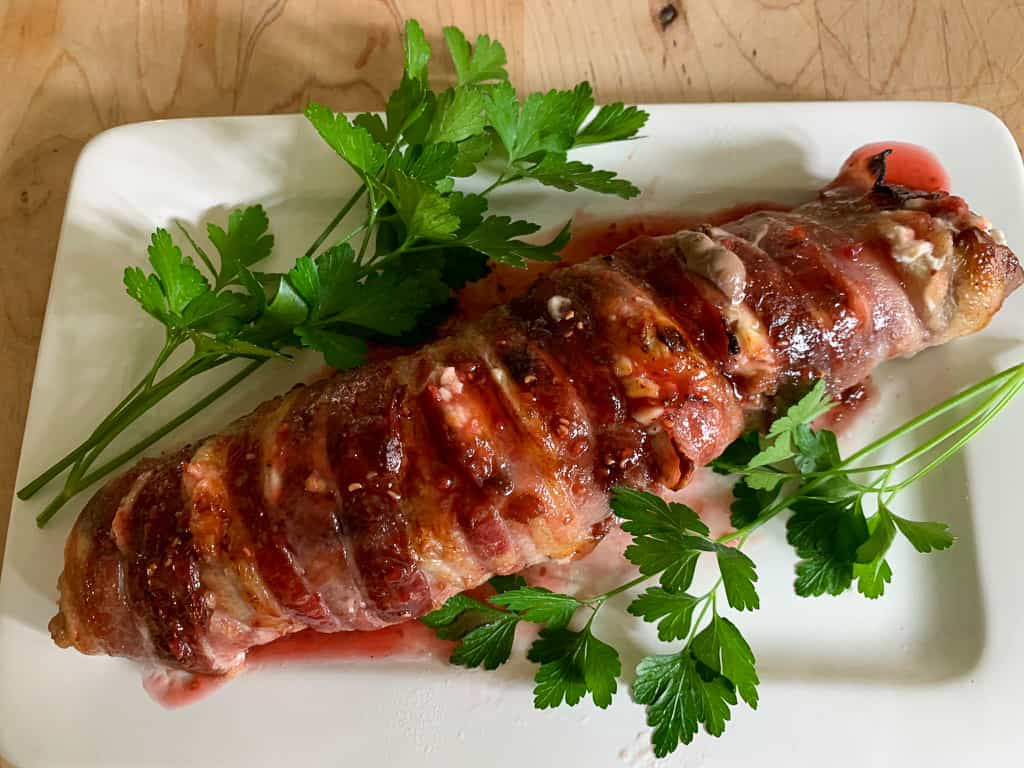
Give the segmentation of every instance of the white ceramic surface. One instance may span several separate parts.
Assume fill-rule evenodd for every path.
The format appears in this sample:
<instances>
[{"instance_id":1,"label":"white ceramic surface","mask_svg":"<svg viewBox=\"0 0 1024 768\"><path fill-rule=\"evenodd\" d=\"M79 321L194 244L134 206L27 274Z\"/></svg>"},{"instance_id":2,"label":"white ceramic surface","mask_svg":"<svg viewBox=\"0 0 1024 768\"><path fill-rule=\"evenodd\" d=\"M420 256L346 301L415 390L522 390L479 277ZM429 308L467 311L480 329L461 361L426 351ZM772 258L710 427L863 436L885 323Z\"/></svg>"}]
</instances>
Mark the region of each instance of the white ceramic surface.
<instances>
[{"instance_id":1,"label":"white ceramic surface","mask_svg":"<svg viewBox=\"0 0 1024 768\"><path fill-rule=\"evenodd\" d=\"M540 713L531 709L531 667L521 661L494 673L463 671L432 660L294 664L241 677L194 706L167 712L148 698L132 663L60 651L47 635L65 538L79 502L42 533L32 524L46 494L28 503L14 502L0 589L0 753L16 766L482 766L639 766L652 764L641 708L631 703L623 686L607 712L589 705ZM736 617L757 654L762 685L759 712L738 708L722 740L702 735L666 763L679 766L946 766L1019 764L1024 735L1019 723L1024 615L1019 590L1024 518L1012 478L1020 474L1019 432L1024 420L1022 399L938 474L897 501L906 515L951 521L961 540L952 551L925 557L897 544L888 596L872 603L857 595L803 601L791 594L792 562L780 524L770 526L750 550L760 567L762 610ZM122 292L120 274L126 264L142 263L148 232L177 218L193 227L241 203L261 201L269 208L280 266L303 250L354 181L299 115L168 121L118 127L89 142L74 173L60 240L21 457L19 486L71 447L146 368L161 332ZM880 139L916 142L935 150L952 176L953 189L1006 232L1010 245L1024 252L1024 175L1019 152L1007 128L989 113L960 105L924 103L806 104L655 106L643 140L586 149L578 157L620 171L646 191L635 202L522 186L501 191L499 205L552 226L575 213L610 215L662 210L708 210L753 199L798 202L832 176L853 147ZM848 438L858 442L1020 357L1024 296L1016 296L983 334L880 369L881 400ZM269 367L165 442L163 448L213 429L303 377L313 362ZM601 631L623 644L627 669L655 641L609 611ZM164 404L149 423L165 418L191 394Z\"/></svg>"}]
</instances>

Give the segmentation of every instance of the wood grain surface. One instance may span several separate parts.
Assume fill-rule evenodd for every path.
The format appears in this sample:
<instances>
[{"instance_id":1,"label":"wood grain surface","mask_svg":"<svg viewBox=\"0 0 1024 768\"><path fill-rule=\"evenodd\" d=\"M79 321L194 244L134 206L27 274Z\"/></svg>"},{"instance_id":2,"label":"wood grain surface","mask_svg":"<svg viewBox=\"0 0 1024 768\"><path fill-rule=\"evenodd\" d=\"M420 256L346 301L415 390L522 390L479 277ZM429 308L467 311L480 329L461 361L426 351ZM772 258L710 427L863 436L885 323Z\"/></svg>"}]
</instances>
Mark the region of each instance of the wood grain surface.
<instances>
[{"instance_id":1,"label":"wood grain surface","mask_svg":"<svg viewBox=\"0 0 1024 768\"><path fill-rule=\"evenodd\" d=\"M0 413L0 552L2 547L52 265L70 174L83 144L100 131L119 124L158 118L299 111L311 97L345 110L381 109L401 65L400 30L405 18L417 16L435 43L444 24L457 24L470 33L486 31L506 43L513 83L527 89L563 87L588 78L600 101L623 100L635 102L819 99L929 99L961 101L989 108L1007 122L1018 138L1024 137L1024 48L1024 6L1003 0L479 0L0 0L0 78L3 102L0 119Z\"/></svg>"}]
</instances>

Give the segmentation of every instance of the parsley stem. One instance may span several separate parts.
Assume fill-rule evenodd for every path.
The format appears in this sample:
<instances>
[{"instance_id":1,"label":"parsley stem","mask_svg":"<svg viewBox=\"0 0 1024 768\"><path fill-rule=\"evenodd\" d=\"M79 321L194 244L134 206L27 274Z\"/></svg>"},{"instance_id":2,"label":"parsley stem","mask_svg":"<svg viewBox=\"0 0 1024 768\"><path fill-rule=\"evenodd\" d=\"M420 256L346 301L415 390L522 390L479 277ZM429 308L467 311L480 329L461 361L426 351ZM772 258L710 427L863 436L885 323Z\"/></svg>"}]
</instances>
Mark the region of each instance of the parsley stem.
<instances>
[{"instance_id":1,"label":"parsley stem","mask_svg":"<svg viewBox=\"0 0 1024 768\"><path fill-rule=\"evenodd\" d=\"M975 397L980 394L998 386L1024 370L1024 364L1019 364L999 372L957 394L926 411L857 451L837 466L838 470L878 450L894 440L907 434Z\"/></svg>"},{"instance_id":2,"label":"parsley stem","mask_svg":"<svg viewBox=\"0 0 1024 768\"><path fill-rule=\"evenodd\" d=\"M366 230L368 228L367 223L364 223L355 228L340 240L338 241L337 245L340 245L349 242L352 238Z\"/></svg>"},{"instance_id":3,"label":"parsley stem","mask_svg":"<svg viewBox=\"0 0 1024 768\"><path fill-rule=\"evenodd\" d=\"M77 487L82 476L105 448L122 432L153 406L174 391L195 373L185 374L195 367L201 358L193 356L173 372L165 377L155 386L149 380L149 385L119 416L117 420L105 428L88 453L77 461L68 478L68 486Z\"/></svg>"},{"instance_id":4,"label":"parsley stem","mask_svg":"<svg viewBox=\"0 0 1024 768\"><path fill-rule=\"evenodd\" d=\"M20 489L17 493L19 499L28 500L66 469L73 464L91 448L99 431L111 422L123 408L129 404L132 400L142 389L143 381L141 380L128 394L94 430L86 440L50 467Z\"/></svg>"},{"instance_id":5,"label":"parsley stem","mask_svg":"<svg viewBox=\"0 0 1024 768\"><path fill-rule=\"evenodd\" d=\"M62 489L36 517L37 526L43 527L67 502L99 477L98 473L91 473L87 484L85 475L104 449L119 435L152 407L176 390L191 378L231 359L221 356L211 358L194 356L146 391L138 394L127 407L123 409L116 420L97 430L91 438L87 451L78 458ZM120 455L121 464L131 456Z\"/></svg>"},{"instance_id":6,"label":"parsley stem","mask_svg":"<svg viewBox=\"0 0 1024 768\"><path fill-rule=\"evenodd\" d=\"M264 364L267 359L258 359L253 361L193 405L144 438L84 477L80 484L84 488L112 471L135 456L172 431L218 399Z\"/></svg>"},{"instance_id":7,"label":"parsley stem","mask_svg":"<svg viewBox=\"0 0 1024 768\"><path fill-rule=\"evenodd\" d=\"M358 254L356 260L356 264L361 267L364 265L364 256L368 246L370 236L373 230L376 225L379 208L373 204L368 218Z\"/></svg>"},{"instance_id":8,"label":"parsley stem","mask_svg":"<svg viewBox=\"0 0 1024 768\"><path fill-rule=\"evenodd\" d=\"M650 574L648 575L642 575L630 581L586 601L588 604L596 601L600 604L615 596L647 581L658 574Z\"/></svg>"},{"instance_id":9,"label":"parsley stem","mask_svg":"<svg viewBox=\"0 0 1024 768\"><path fill-rule=\"evenodd\" d=\"M927 450L916 449L895 462L878 467L888 471L877 493L901 490L932 471L961 448L999 413L1024 386L1024 364L1018 364L995 374L949 398L879 438L842 461L830 471L819 475L793 493L771 504L753 522L717 539L721 544L748 535L786 509L797 499L806 497L830 478L850 472L849 465L983 393L999 386L997 391L966 417L927 444ZM922 455L976 420L976 424L937 458L906 480L891 488L886 485L888 477L897 465Z\"/></svg>"},{"instance_id":10,"label":"parsley stem","mask_svg":"<svg viewBox=\"0 0 1024 768\"><path fill-rule=\"evenodd\" d=\"M998 390L996 394L987 401L981 414L976 423L941 454L911 476L889 489L895 492L901 490L931 473L958 451L1000 413L1004 408L1024 386L1024 368L1010 382L1004 389Z\"/></svg>"},{"instance_id":11,"label":"parsley stem","mask_svg":"<svg viewBox=\"0 0 1024 768\"><path fill-rule=\"evenodd\" d=\"M485 197L492 192L492 191L505 182L505 172L503 171L495 180L492 184L485 188L480 194L481 196Z\"/></svg>"},{"instance_id":12,"label":"parsley stem","mask_svg":"<svg viewBox=\"0 0 1024 768\"><path fill-rule=\"evenodd\" d=\"M217 269L208 255L198 244L189 232L179 220L175 222L178 229L189 242L210 272L213 275L217 278L216 282L219 290L220 280L220 271Z\"/></svg>"},{"instance_id":13,"label":"parsley stem","mask_svg":"<svg viewBox=\"0 0 1024 768\"><path fill-rule=\"evenodd\" d=\"M162 362L158 356L157 361L129 392L94 429L85 441L27 484L17 492L18 499L27 500L34 496L40 490L83 456L94 446L100 435L133 401L146 387L152 379Z\"/></svg>"},{"instance_id":14,"label":"parsley stem","mask_svg":"<svg viewBox=\"0 0 1024 768\"><path fill-rule=\"evenodd\" d=\"M362 184L359 188L348 200L306 251L304 256L312 257L321 245L340 223L351 210L366 190L366 185Z\"/></svg>"},{"instance_id":15,"label":"parsley stem","mask_svg":"<svg viewBox=\"0 0 1024 768\"><path fill-rule=\"evenodd\" d=\"M693 623L686 641L683 647L685 648L689 647L697 632L701 625L709 607L712 603L715 593L722 583L722 579L720 576L711 588L700 599L702 605L701 610L697 618Z\"/></svg>"},{"instance_id":16,"label":"parsley stem","mask_svg":"<svg viewBox=\"0 0 1024 768\"><path fill-rule=\"evenodd\" d=\"M925 455L957 433L963 431L976 419L984 416L988 413L988 409L998 402L993 417L1019 389L1022 381L1021 374L1024 374L1023 368L1016 376L1007 383L1003 384L995 393L988 398L973 412L968 416L942 432L922 445L909 452L893 462L894 467L907 463ZM1010 392L1008 397L1003 395L1009 388ZM971 436L976 432L972 431Z\"/></svg>"}]
</instances>

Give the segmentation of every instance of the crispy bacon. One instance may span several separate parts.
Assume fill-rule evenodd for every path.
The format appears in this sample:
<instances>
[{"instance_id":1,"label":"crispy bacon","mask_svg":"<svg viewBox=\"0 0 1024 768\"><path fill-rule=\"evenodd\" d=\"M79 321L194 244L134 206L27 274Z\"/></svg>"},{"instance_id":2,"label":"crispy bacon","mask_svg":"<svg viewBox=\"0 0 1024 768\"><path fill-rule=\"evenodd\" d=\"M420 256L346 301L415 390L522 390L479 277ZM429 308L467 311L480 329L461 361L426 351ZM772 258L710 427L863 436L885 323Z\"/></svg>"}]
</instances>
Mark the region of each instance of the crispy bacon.
<instances>
[{"instance_id":1,"label":"crispy bacon","mask_svg":"<svg viewBox=\"0 0 1024 768\"><path fill-rule=\"evenodd\" d=\"M617 483L647 489L682 487L694 468L716 457L774 399L823 376L836 394L863 380L876 364L981 329L1022 280L1021 268L1000 237L958 197L885 186L878 158L865 167L849 169L815 201L791 212L756 212L728 225L635 239L612 254L549 273L524 296L418 352L293 389L215 436L161 458L147 459L103 488L84 509L67 542L59 612L49 625L56 643L83 651L133 657L199 673L227 673L241 665L248 649L304 628L328 632L371 629L421 616L456 593L533 564L586 552L607 527L609 489Z\"/></svg>"}]
</instances>

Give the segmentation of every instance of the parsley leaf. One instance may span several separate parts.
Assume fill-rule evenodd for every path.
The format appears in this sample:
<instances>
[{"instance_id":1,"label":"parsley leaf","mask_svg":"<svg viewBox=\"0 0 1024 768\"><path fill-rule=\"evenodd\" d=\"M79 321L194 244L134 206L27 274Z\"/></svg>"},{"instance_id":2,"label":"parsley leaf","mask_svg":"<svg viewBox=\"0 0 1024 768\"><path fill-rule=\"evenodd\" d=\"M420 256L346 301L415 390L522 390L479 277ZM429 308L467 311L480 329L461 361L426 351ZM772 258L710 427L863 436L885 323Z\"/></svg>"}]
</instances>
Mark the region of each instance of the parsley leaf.
<instances>
[{"instance_id":1,"label":"parsley leaf","mask_svg":"<svg viewBox=\"0 0 1024 768\"><path fill-rule=\"evenodd\" d=\"M511 85L506 82L502 82L488 90L485 96L485 109L489 121L505 147L510 164L521 159L527 159L546 151L563 152L571 148L574 138L577 94L573 91L550 91L546 93L535 93L528 96L521 106Z\"/></svg>"},{"instance_id":2,"label":"parsley leaf","mask_svg":"<svg viewBox=\"0 0 1024 768\"><path fill-rule=\"evenodd\" d=\"M485 623L468 632L462 639L450 658L451 663L469 668L480 667L489 670L495 669L508 660L511 654L515 632L519 619L515 614L506 614L490 622Z\"/></svg>"},{"instance_id":3,"label":"parsley leaf","mask_svg":"<svg viewBox=\"0 0 1024 768\"><path fill-rule=\"evenodd\" d=\"M309 306L292 286L286 275L268 275L264 278L266 282L266 302L264 312L257 319L248 335L261 340L284 336L291 333L294 327L306 321L309 315Z\"/></svg>"},{"instance_id":4,"label":"parsley leaf","mask_svg":"<svg viewBox=\"0 0 1024 768\"><path fill-rule=\"evenodd\" d=\"M853 565L853 577L857 579L857 588L860 593L870 599L875 599L884 594L885 585L891 581L892 575L891 569L885 558L895 536L896 530L892 514L884 504L880 504L878 512L866 521L870 536L856 551L857 562Z\"/></svg>"},{"instance_id":5,"label":"parsley leaf","mask_svg":"<svg viewBox=\"0 0 1024 768\"><path fill-rule=\"evenodd\" d=\"M519 618L516 614L503 612L464 594L457 594L447 600L443 606L421 618L420 621L432 629L443 639L460 641L450 656L451 663L469 668L482 667L491 671L507 661L511 654L515 631Z\"/></svg>"},{"instance_id":6,"label":"parsley leaf","mask_svg":"<svg viewBox=\"0 0 1024 768\"><path fill-rule=\"evenodd\" d=\"M616 486L612 496L612 508L616 515L623 520L621 526L624 531L633 535L633 542L626 549L623 555L645 575L659 574L661 586L670 591L685 591L692 582L698 557L702 552L715 550L716 544L707 538L709 530L692 509L682 504L668 503L654 495Z\"/></svg>"},{"instance_id":7,"label":"parsley leaf","mask_svg":"<svg viewBox=\"0 0 1024 768\"><path fill-rule=\"evenodd\" d=\"M551 629L563 629L583 604L572 596L556 593L542 587L522 586L521 587L502 592L488 600L494 605L507 608L518 613L524 620L545 624Z\"/></svg>"},{"instance_id":8,"label":"parsley leaf","mask_svg":"<svg viewBox=\"0 0 1024 768\"><path fill-rule=\"evenodd\" d=\"M124 270L123 280L127 293L140 304L144 311L163 323L167 322L166 300L161 283L155 274L146 275L140 267L129 267Z\"/></svg>"},{"instance_id":9,"label":"parsley leaf","mask_svg":"<svg viewBox=\"0 0 1024 768\"><path fill-rule=\"evenodd\" d=\"M217 335L232 334L241 329L249 314L250 304L246 297L234 292L226 291L219 294L208 292L201 294L189 302L182 315L183 324L192 330L212 333Z\"/></svg>"},{"instance_id":10,"label":"parsley leaf","mask_svg":"<svg viewBox=\"0 0 1024 768\"><path fill-rule=\"evenodd\" d=\"M659 587L651 587L628 605L628 613L652 623L658 620L658 638L664 641L686 638L690 631L694 609L699 603L699 599L684 592L671 592Z\"/></svg>"},{"instance_id":11,"label":"parsley leaf","mask_svg":"<svg viewBox=\"0 0 1024 768\"><path fill-rule=\"evenodd\" d=\"M807 425L830 410L835 406L835 402L829 397L825 380L820 378L807 393L787 409L786 414L773 422L768 432L768 438L792 431L800 425Z\"/></svg>"},{"instance_id":12,"label":"parsley leaf","mask_svg":"<svg viewBox=\"0 0 1024 768\"><path fill-rule=\"evenodd\" d=\"M365 112L357 115L352 121L353 125L365 129L378 144L385 145L389 143L393 138L388 135L388 130L381 116L376 113L369 113Z\"/></svg>"},{"instance_id":13,"label":"parsley leaf","mask_svg":"<svg viewBox=\"0 0 1024 768\"><path fill-rule=\"evenodd\" d=\"M860 563L868 563L877 559L888 551L895 535L896 530L892 514L883 503L877 513L867 520L869 538L859 546L856 552L856 560Z\"/></svg>"},{"instance_id":14,"label":"parsley leaf","mask_svg":"<svg viewBox=\"0 0 1024 768\"><path fill-rule=\"evenodd\" d=\"M794 462L801 473L809 474L835 468L842 462L835 433L829 430L813 430L806 424L799 424L792 431L793 440L795 449Z\"/></svg>"},{"instance_id":15,"label":"parsley leaf","mask_svg":"<svg viewBox=\"0 0 1024 768\"><path fill-rule=\"evenodd\" d=\"M712 461L709 465L715 473L728 475L732 473L738 468L745 468L753 457L760 451L760 436L755 429L744 433L727 446L720 456Z\"/></svg>"},{"instance_id":16,"label":"parsley leaf","mask_svg":"<svg viewBox=\"0 0 1024 768\"><path fill-rule=\"evenodd\" d=\"M404 155L399 156L401 162L395 166L409 176L427 184L436 186L441 182L447 179L452 174L458 155L458 148L456 144L449 141L431 144L423 146L417 145L408 148Z\"/></svg>"},{"instance_id":17,"label":"parsley leaf","mask_svg":"<svg viewBox=\"0 0 1024 768\"><path fill-rule=\"evenodd\" d=\"M354 253L347 243L330 248L314 260L302 256L288 274L289 282L309 307L309 320L320 325L344 324L396 336L412 329L421 315L429 308L445 302L449 295L449 289L442 281L439 272L426 268L404 271L370 269L369 275L357 265Z\"/></svg>"},{"instance_id":18,"label":"parsley leaf","mask_svg":"<svg viewBox=\"0 0 1024 768\"><path fill-rule=\"evenodd\" d=\"M486 126L485 99L480 89L470 86L459 86L445 90L438 96L431 123L425 140L428 144L442 142L459 142L482 132Z\"/></svg>"},{"instance_id":19,"label":"parsley leaf","mask_svg":"<svg viewBox=\"0 0 1024 768\"><path fill-rule=\"evenodd\" d=\"M752 488L743 477L734 484L732 491L734 500L730 508L730 521L733 527L738 529L746 526L757 520L763 510L768 509L779 496L779 490L769 491Z\"/></svg>"},{"instance_id":20,"label":"parsley leaf","mask_svg":"<svg viewBox=\"0 0 1024 768\"><path fill-rule=\"evenodd\" d=\"M769 467L762 470L749 471L737 480L732 489L734 500L731 506L730 521L734 528L742 528L752 523L778 498L780 490L781 474ZM755 431L748 431L731 443L718 459L713 460L710 466L715 472L721 474L730 474L738 470L745 470L752 458L760 452L760 435Z\"/></svg>"},{"instance_id":21,"label":"parsley leaf","mask_svg":"<svg viewBox=\"0 0 1024 768\"><path fill-rule=\"evenodd\" d=\"M406 241L411 242L419 238L438 240L453 239L460 226L460 219L452 212L450 199L443 196L429 186L398 171L394 171L395 188L391 199L406 228Z\"/></svg>"},{"instance_id":22,"label":"parsley leaf","mask_svg":"<svg viewBox=\"0 0 1024 768\"><path fill-rule=\"evenodd\" d=\"M675 750L679 743L689 744L696 734L698 726L702 724L709 735L720 736L730 716L729 705L735 705L737 700L733 689L725 678L696 660L688 649L675 654L647 656L636 667L636 678L633 684L633 697L636 702L647 706L647 724L653 728L652 739L655 755L662 758Z\"/></svg>"},{"instance_id":23,"label":"parsley leaf","mask_svg":"<svg viewBox=\"0 0 1024 768\"><path fill-rule=\"evenodd\" d=\"M808 445L813 436L808 427L809 423L830 410L836 404L829 398L824 379L819 379L810 391L788 408L785 415L774 420L765 437L765 445L761 451L749 459L746 465L748 469L772 465L793 457L797 451L793 442L803 436ZM801 428L805 430L800 434L796 434Z\"/></svg>"},{"instance_id":24,"label":"parsley leaf","mask_svg":"<svg viewBox=\"0 0 1024 768\"><path fill-rule=\"evenodd\" d=\"M488 583L498 594L527 586L526 580L521 576L517 574L509 575L498 575L491 578Z\"/></svg>"},{"instance_id":25,"label":"parsley leaf","mask_svg":"<svg viewBox=\"0 0 1024 768\"><path fill-rule=\"evenodd\" d=\"M625 521L622 525L622 530L635 535L646 535L664 533L679 533L692 532L705 536L709 535L709 529L692 509L680 503L668 503L656 495L618 486L612 490L611 505L614 513Z\"/></svg>"},{"instance_id":26,"label":"parsley leaf","mask_svg":"<svg viewBox=\"0 0 1024 768\"><path fill-rule=\"evenodd\" d=\"M802 559L796 564L796 578L794 588L799 597L818 596L825 594L839 595L851 586L853 574L853 564L839 560L827 554L812 550L805 554L798 553Z\"/></svg>"},{"instance_id":27,"label":"parsley leaf","mask_svg":"<svg viewBox=\"0 0 1024 768\"><path fill-rule=\"evenodd\" d=\"M923 553L928 553L934 550L943 550L952 546L957 541L951 533L947 524L936 522L917 522L893 515L896 526L918 552Z\"/></svg>"},{"instance_id":28,"label":"parsley leaf","mask_svg":"<svg viewBox=\"0 0 1024 768\"><path fill-rule=\"evenodd\" d=\"M474 230L459 238L459 242L469 248L483 254L498 263L521 267L525 266L527 260L538 261L558 261L557 253L569 242L571 222L566 224L551 240L543 244L533 244L520 241L518 237L531 234L539 230L539 225L520 220L514 221L508 216L490 216L483 220Z\"/></svg>"},{"instance_id":29,"label":"parsley leaf","mask_svg":"<svg viewBox=\"0 0 1024 768\"><path fill-rule=\"evenodd\" d=\"M645 125L649 115L638 107L626 106L620 102L602 106L594 117L577 134L575 140L575 146L623 140L634 137L639 130Z\"/></svg>"},{"instance_id":30,"label":"parsley leaf","mask_svg":"<svg viewBox=\"0 0 1024 768\"><path fill-rule=\"evenodd\" d=\"M483 132L459 142L456 146L457 150L452 175L458 177L466 177L471 176L476 172L477 166L489 153L492 148L492 135L487 132Z\"/></svg>"},{"instance_id":31,"label":"parsley leaf","mask_svg":"<svg viewBox=\"0 0 1024 768\"><path fill-rule=\"evenodd\" d=\"M601 193L612 194L628 199L639 195L640 191L636 186L625 180L617 177L613 171L596 170L590 165L577 161L568 161L565 152L548 152L539 163L523 172L525 177L534 179L542 184L570 192L582 188Z\"/></svg>"},{"instance_id":32,"label":"parsley leaf","mask_svg":"<svg viewBox=\"0 0 1024 768\"><path fill-rule=\"evenodd\" d=\"M459 85L465 85L495 80L508 80L508 75L504 68L506 64L506 54L502 45L484 34L478 36L475 45L471 48L462 31L455 27L450 26L443 28L443 34L455 68Z\"/></svg>"},{"instance_id":33,"label":"parsley leaf","mask_svg":"<svg viewBox=\"0 0 1024 768\"><path fill-rule=\"evenodd\" d=\"M405 72L410 78L423 81L427 79L428 74L427 65L431 55L431 48L419 23L414 19L410 19L406 22L405 29L404 47L405 57Z\"/></svg>"},{"instance_id":34,"label":"parsley leaf","mask_svg":"<svg viewBox=\"0 0 1024 768\"><path fill-rule=\"evenodd\" d=\"M785 477L779 472L770 468L756 468L744 474L742 481L748 488L759 491L771 491L775 489L784 481Z\"/></svg>"},{"instance_id":35,"label":"parsley leaf","mask_svg":"<svg viewBox=\"0 0 1024 768\"><path fill-rule=\"evenodd\" d=\"M728 679L743 699L751 708L756 709L758 701L757 685L760 683L755 670L755 659L751 649L736 626L729 620L720 616L715 612L708 626L695 637L692 644L693 655L710 669Z\"/></svg>"},{"instance_id":36,"label":"parsley leaf","mask_svg":"<svg viewBox=\"0 0 1024 768\"><path fill-rule=\"evenodd\" d=\"M467 613L479 613L486 617L499 618L504 614L465 594L459 593L451 597L440 607L420 618L421 622L432 629L437 630L437 634L444 639L460 639L467 630L458 626L454 623Z\"/></svg>"},{"instance_id":37,"label":"parsley leaf","mask_svg":"<svg viewBox=\"0 0 1024 768\"><path fill-rule=\"evenodd\" d=\"M717 560L727 599L730 606L740 611L757 609L760 605L759 598L754 585L757 580L756 567L753 561L739 549L723 545L718 545L716 551Z\"/></svg>"},{"instance_id":38,"label":"parsley leaf","mask_svg":"<svg viewBox=\"0 0 1024 768\"><path fill-rule=\"evenodd\" d=\"M802 560L797 566L796 593L801 596L820 595L826 593L837 595L850 586L853 574L853 566L857 561L857 550L868 538L867 525L858 500L853 498L828 499L824 498L800 498L791 505L794 513L787 523L787 539Z\"/></svg>"},{"instance_id":39,"label":"parsley leaf","mask_svg":"<svg viewBox=\"0 0 1024 768\"><path fill-rule=\"evenodd\" d=\"M334 321L355 325L392 336L398 336L413 329L417 322L428 309L446 303L451 292L439 272L426 268L421 268L405 272L381 270L371 272L361 286L349 296L345 306L331 316Z\"/></svg>"},{"instance_id":40,"label":"parsley leaf","mask_svg":"<svg viewBox=\"0 0 1024 768\"><path fill-rule=\"evenodd\" d=\"M555 707L564 702L571 706L576 704L590 691L596 707L607 708L617 688L616 678L622 672L617 650L593 636L588 624L580 633L563 628L545 628L528 652L528 659L542 664L535 677L534 706L539 709Z\"/></svg>"},{"instance_id":41,"label":"parsley leaf","mask_svg":"<svg viewBox=\"0 0 1024 768\"><path fill-rule=\"evenodd\" d=\"M217 277L217 288L224 287L240 281L244 282L249 267L269 257L274 244L274 236L268 233L269 220L263 206L255 205L232 211L228 219L227 232L213 222L207 225L208 237L218 252L221 264ZM204 255L201 249L193 241L193 245L200 254Z\"/></svg>"},{"instance_id":42,"label":"parsley leaf","mask_svg":"<svg viewBox=\"0 0 1024 768\"><path fill-rule=\"evenodd\" d=\"M183 255L180 249L173 242L169 233L164 229L157 229L152 236L150 245L148 249L149 259L159 283L168 316L168 322L176 324L175 316L179 317L191 300L210 290L209 284L190 258ZM156 296L147 288L146 298L149 302Z\"/></svg>"},{"instance_id":43,"label":"parsley leaf","mask_svg":"<svg viewBox=\"0 0 1024 768\"><path fill-rule=\"evenodd\" d=\"M334 112L327 107L313 101L306 108L305 115L312 125L331 148L368 184L373 183L375 176L383 167L386 157L386 149L377 142L366 128L350 123L344 114Z\"/></svg>"},{"instance_id":44,"label":"parsley leaf","mask_svg":"<svg viewBox=\"0 0 1024 768\"><path fill-rule=\"evenodd\" d=\"M671 591L685 591L692 584L698 559L702 549L709 552L714 545L703 546L704 540L698 537L676 537L669 535L634 537L634 543L629 545L624 552L625 557L637 567L643 575L653 575L660 574L659 581L664 588Z\"/></svg>"},{"instance_id":45,"label":"parsley leaf","mask_svg":"<svg viewBox=\"0 0 1024 768\"><path fill-rule=\"evenodd\" d=\"M309 316L315 318L320 314L320 308L322 288L319 275L319 270L310 257L304 256L299 258L288 273L288 278L292 286L309 307Z\"/></svg>"},{"instance_id":46,"label":"parsley leaf","mask_svg":"<svg viewBox=\"0 0 1024 768\"><path fill-rule=\"evenodd\" d=\"M301 340L304 346L318 351L322 353L327 364L332 367L339 370L345 370L356 367L365 362L367 351L366 343L360 338L319 328L304 326L299 326L294 330Z\"/></svg>"},{"instance_id":47,"label":"parsley leaf","mask_svg":"<svg viewBox=\"0 0 1024 768\"><path fill-rule=\"evenodd\" d=\"M891 582L893 572L884 556L870 562L854 564L853 575L857 580L858 592L870 599L876 599L884 594L885 584Z\"/></svg>"},{"instance_id":48,"label":"parsley leaf","mask_svg":"<svg viewBox=\"0 0 1024 768\"><path fill-rule=\"evenodd\" d=\"M410 141L422 138L429 126L429 118L432 114L435 98L433 94L420 80L404 75L399 87L389 96L385 109L387 128L386 137L390 143L402 137Z\"/></svg>"}]
</instances>

